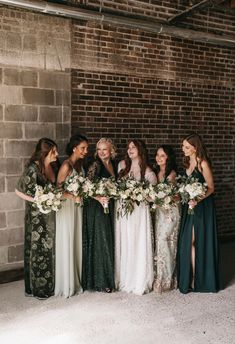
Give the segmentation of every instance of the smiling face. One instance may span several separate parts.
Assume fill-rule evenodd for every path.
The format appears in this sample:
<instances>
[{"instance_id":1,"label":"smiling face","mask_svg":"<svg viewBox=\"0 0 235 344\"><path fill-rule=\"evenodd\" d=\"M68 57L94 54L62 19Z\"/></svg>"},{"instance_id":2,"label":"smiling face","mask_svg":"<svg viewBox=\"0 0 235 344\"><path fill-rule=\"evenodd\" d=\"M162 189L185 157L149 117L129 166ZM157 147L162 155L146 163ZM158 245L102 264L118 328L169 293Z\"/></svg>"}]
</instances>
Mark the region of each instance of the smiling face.
<instances>
[{"instance_id":1,"label":"smiling face","mask_svg":"<svg viewBox=\"0 0 235 344\"><path fill-rule=\"evenodd\" d=\"M185 156L188 157L194 156L196 153L196 148L192 145L186 140L184 140L182 146L182 150Z\"/></svg>"},{"instance_id":2,"label":"smiling face","mask_svg":"<svg viewBox=\"0 0 235 344\"><path fill-rule=\"evenodd\" d=\"M166 166L166 164L168 157L166 153L164 152L163 148L159 148L157 151L156 158L155 156L156 161L159 166Z\"/></svg>"},{"instance_id":3,"label":"smiling face","mask_svg":"<svg viewBox=\"0 0 235 344\"><path fill-rule=\"evenodd\" d=\"M109 160L111 157L111 148L110 144L102 142L97 145L97 153L99 158L104 161L105 160Z\"/></svg>"},{"instance_id":4,"label":"smiling face","mask_svg":"<svg viewBox=\"0 0 235 344\"><path fill-rule=\"evenodd\" d=\"M77 159L82 159L87 155L88 151L88 143L86 141L82 141L81 143L76 146L73 150L74 153Z\"/></svg>"},{"instance_id":5,"label":"smiling face","mask_svg":"<svg viewBox=\"0 0 235 344\"><path fill-rule=\"evenodd\" d=\"M134 143L133 142L129 142L131 143L129 144L127 152L130 159L132 160L138 158L139 154L138 150Z\"/></svg>"}]
</instances>

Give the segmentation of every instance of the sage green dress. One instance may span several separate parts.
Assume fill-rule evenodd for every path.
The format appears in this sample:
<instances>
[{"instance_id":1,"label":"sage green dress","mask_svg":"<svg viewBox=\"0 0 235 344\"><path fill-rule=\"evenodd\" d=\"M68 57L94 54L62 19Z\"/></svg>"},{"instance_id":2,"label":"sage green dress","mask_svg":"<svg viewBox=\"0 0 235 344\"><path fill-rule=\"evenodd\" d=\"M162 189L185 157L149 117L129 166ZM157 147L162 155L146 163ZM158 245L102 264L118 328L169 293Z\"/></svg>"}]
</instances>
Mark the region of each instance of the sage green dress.
<instances>
[{"instance_id":1,"label":"sage green dress","mask_svg":"<svg viewBox=\"0 0 235 344\"><path fill-rule=\"evenodd\" d=\"M55 213L44 214L40 212L34 203L26 201L25 210L25 230L24 253L24 268L25 290L26 295L41 298L46 298L52 296L54 292L55 266L54 262L55 254L55 243L54 239L55 235ZM25 169L24 173L20 178L17 185L17 190L29 196L34 197L36 184L40 185L44 187L46 182L37 165L32 161Z\"/></svg>"},{"instance_id":2,"label":"sage green dress","mask_svg":"<svg viewBox=\"0 0 235 344\"><path fill-rule=\"evenodd\" d=\"M218 254L217 229L216 217L213 194L201 201L200 201L194 209L194 215L188 214L188 206L186 203L182 208L182 214L178 246L178 285L180 292L187 293L191 290L190 287L192 279L191 257L192 230L194 226L195 240L195 261L194 292L217 292L219 289ZM196 168L191 175L192 177L197 178L201 183L206 182L201 172Z\"/></svg>"},{"instance_id":3,"label":"sage green dress","mask_svg":"<svg viewBox=\"0 0 235 344\"><path fill-rule=\"evenodd\" d=\"M115 289L114 274L114 200L109 200L109 213L105 214L102 206L99 202L92 198L85 200L83 216L83 258L82 285L84 290L88 290L105 291L105 289ZM110 173L105 168L101 161L97 159L90 168L88 172L88 176L90 179L105 178L111 177ZM117 170L113 161L113 169L116 175L117 174Z\"/></svg>"}]
</instances>

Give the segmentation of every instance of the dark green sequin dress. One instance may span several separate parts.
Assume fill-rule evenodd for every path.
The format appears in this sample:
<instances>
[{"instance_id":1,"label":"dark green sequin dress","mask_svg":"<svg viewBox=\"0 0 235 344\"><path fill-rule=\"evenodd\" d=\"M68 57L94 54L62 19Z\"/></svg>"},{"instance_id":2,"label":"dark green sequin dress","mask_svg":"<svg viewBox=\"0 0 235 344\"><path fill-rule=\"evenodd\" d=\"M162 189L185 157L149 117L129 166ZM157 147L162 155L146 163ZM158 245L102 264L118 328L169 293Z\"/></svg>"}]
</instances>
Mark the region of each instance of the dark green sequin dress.
<instances>
[{"instance_id":1,"label":"dark green sequin dress","mask_svg":"<svg viewBox=\"0 0 235 344\"><path fill-rule=\"evenodd\" d=\"M46 298L52 296L54 293L55 265L54 258L55 260L55 213L53 212L46 214L40 213L37 207L31 202L26 201L25 210L25 231L24 254L24 268L25 290L26 295L34 296L40 298ZM40 185L44 187L46 182L39 170L38 166L32 162L25 169L24 173L20 178L17 185L17 190L29 196L34 197L36 184Z\"/></svg>"},{"instance_id":2,"label":"dark green sequin dress","mask_svg":"<svg viewBox=\"0 0 235 344\"><path fill-rule=\"evenodd\" d=\"M94 199L90 198L84 203L83 222L83 259L82 282L83 290L94 290L101 291L107 288L111 289L115 289L114 276L114 200L109 200L109 214L105 214L102 205ZM89 179L112 177L110 174L105 168L101 161L98 160L93 163L88 172ZM117 170L113 161L113 169L116 176Z\"/></svg>"},{"instance_id":3,"label":"dark green sequin dress","mask_svg":"<svg viewBox=\"0 0 235 344\"><path fill-rule=\"evenodd\" d=\"M194 227L195 239L195 268L194 287L193 291L198 292L217 292L219 289L218 254L217 229L215 208L213 195L210 196L199 202L194 209L194 215L188 214L188 204L183 205L181 222L178 245L178 285L180 292L185 293L189 291L192 278L191 259L192 228ZM206 181L198 169L195 169L191 175L192 177L197 178L202 183Z\"/></svg>"}]
</instances>

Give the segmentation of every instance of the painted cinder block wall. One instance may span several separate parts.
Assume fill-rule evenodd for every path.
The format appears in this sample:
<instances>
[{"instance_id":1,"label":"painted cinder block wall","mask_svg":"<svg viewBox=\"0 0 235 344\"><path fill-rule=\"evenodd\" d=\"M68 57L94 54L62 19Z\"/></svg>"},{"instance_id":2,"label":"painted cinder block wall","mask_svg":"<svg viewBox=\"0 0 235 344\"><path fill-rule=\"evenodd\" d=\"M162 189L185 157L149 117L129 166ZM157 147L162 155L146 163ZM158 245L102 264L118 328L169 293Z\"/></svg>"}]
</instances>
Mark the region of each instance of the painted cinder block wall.
<instances>
[{"instance_id":1,"label":"painted cinder block wall","mask_svg":"<svg viewBox=\"0 0 235 344\"><path fill-rule=\"evenodd\" d=\"M70 56L71 38L70 21L62 18L40 15L30 12L1 7L0 12L0 119L0 271L16 268L22 266L23 256L23 242L24 202L15 195L14 191L16 182L23 170L26 161L32 153L38 139L47 136L57 141L61 152L70 134L71 126L70 95Z\"/></svg>"}]
</instances>

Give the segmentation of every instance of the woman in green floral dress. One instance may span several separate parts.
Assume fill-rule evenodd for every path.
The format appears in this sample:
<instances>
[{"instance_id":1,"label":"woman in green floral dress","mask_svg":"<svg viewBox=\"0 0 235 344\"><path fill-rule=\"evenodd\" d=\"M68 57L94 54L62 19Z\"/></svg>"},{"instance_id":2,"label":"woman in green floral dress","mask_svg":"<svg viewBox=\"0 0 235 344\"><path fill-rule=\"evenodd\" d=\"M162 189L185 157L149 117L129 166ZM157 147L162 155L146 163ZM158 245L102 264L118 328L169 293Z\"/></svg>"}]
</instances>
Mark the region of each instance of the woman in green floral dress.
<instances>
[{"instance_id":1,"label":"woman in green floral dress","mask_svg":"<svg viewBox=\"0 0 235 344\"><path fill-rule=\"evenodd\" d=\"M48 138L41 138L38 142L35 150L18 182L16 190L17 195L26 201L25 212L25 235L24 258L24 266L25 292L26 296L34 296L38 298L47 298L53 295L54 291L54 258L55 216L53 211L47 214L41 213L33 202L33 198L35 194L35 189L36 185L44 186L48 183L55 183L55 175L51 166L51 162L56 161L58 155L56 143Z\"/></svg>"}]
</instances>

